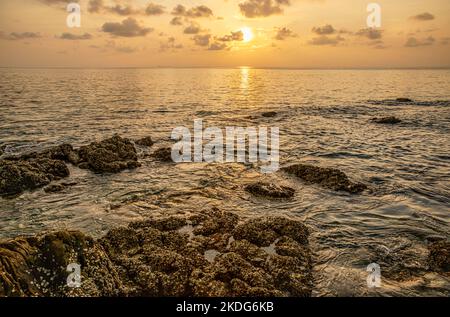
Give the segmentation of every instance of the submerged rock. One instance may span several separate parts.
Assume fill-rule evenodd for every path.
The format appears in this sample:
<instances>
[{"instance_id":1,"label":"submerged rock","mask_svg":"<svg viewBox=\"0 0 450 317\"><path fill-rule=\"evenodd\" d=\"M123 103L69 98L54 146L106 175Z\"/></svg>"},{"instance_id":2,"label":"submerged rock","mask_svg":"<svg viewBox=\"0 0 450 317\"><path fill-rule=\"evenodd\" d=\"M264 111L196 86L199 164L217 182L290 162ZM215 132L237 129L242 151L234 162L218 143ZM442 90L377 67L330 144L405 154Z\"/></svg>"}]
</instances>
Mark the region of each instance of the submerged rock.
<instances>
[{"instance_id":1,"label":"submerged rock","mask_svg":"<svg viewBox=\"0 0 450 317\"><path fill-rule=\"evenodd\" d=\"M428 258L430 269L437 271L450 272L450 242L446 241L436 241L438 242L431 243L428 248L429 248L429 258Z\"/></svg>"},{"instance_id":2,"label":"submerged rock","mask_svg":"<svg viewBox=\"0 0 450 317\"><path fill-rule=\"evenodd\" d=\"M106 236L96 241L78 232L65 231L29 238L21 238L0 242L0 296L186 296L190 297L211 296L310 296L312 287L311 256L308 244L308 229L299 222L280 217L254 219L240 224L238 216L230 213L214 210L187 217L169 217L132 223L128 226L111 230ZM81 264L81 287L72 289L66 286L67 275L66 268L69 263ZM213 258L207 258L207 254L214 254Z\"/></svg>"},{"instance_id":3,"label":"submerged rock","mask_svg":"<svg viewBox=\"0 0 450 317\"><path fill-rule=\"evenodd\" d=\"M386 117L376 118L371 119L372 122L382 124L396 124L401 122L403 121L393 116L390 117Z\"/></svg>"},{"instance_id":4,"label":"submerged rock","mask_svg":"<svg viewBox=\"0 0 450 317\"><path fill-rule=\"evenodd\" d=\"M19 160L0 160L0 195L13 195L22 193L26 190L30 190L42 187L49 184L51 181L60 179L69 176L70 173L68 168L62 161L43 158L35 158L37 159Z\"/></svg>"},{"instance_id":5,"label":"submerged rock","mask_svg":"<svg viewBox=\"0 0 450 317\"><path fill-rule=\"evenodd\" d=\"M151 156L155 159L161 162L173 162L172 155L172 149L168 147L166 148L161 148L156 150Z\"/></svg>"},{"instance_id":6,"label":"submerged rock","mask_svg":"<svg viewBox=\"0 0 450 317\"><path fill-rule=\"evenodd\" d=\"M396 101L402 103L407 103L412 102L414 101L408 98L397 98Z\"/></svg>"},{"instance_id":7,"label":"submerged rock","mask_svg":"<svg viewBox=\"0 0 450 317\"><path fill-rule=\"evenodd\" d=\"M154 142L151 137L145 137L141 139L135 141L135 144L142 146L150 147L154 145Z\"/></svg>"},{"instance_id":8,"label":"submerged rock","mask_svg":"<svg viewBox=\"0 0 450 317\"><path fill-rule=\"evenodd\" d=\"M294 196L295 190L289 187L276 185L277 184L262 182L258 182L245 186L245 190L250 193L256 196L260 196L270 198L290 198Z\"/></svg>"},{"instance_id":9,"label":"submerged rock","mask_svg":"<svg viewBox=\"0 0 450 317\"><path fill-rule=\"evenodd\" d=\"M97 173L116 173L126 169L131 169L139 167L141 165L138 161L136 149L130 140L116 135L111 138L98 142L94 142L87 146L81 147L78 151L80 159L79 164L80 168L87 168Z\"/></svg>"},{"instance_id":10,"label":"submerged rock","mask_svg":"<svg viewBox=\"0 0 450 317\"><path fill-rule=\"evenodd\" d=\"M297 164L288 167L282 168L282 170L297 177L310 184L318 184L323 187L336 191L345 191L354 194L359 193L367 189L367 186L361 183L355 183L349 180L346 174L341 171L337 169L331 168L326 168L309 165L301 164Z\"/></svg>"}]
</instances>

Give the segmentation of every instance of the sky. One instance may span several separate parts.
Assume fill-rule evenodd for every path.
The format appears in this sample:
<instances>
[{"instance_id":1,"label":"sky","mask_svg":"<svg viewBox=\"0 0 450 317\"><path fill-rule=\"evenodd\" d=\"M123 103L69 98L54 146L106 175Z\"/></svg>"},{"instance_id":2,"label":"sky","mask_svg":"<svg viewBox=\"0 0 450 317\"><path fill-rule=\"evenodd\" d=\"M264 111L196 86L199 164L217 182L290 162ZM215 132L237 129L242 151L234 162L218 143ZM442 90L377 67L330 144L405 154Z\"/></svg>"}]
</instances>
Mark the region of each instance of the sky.
<instances>
[{"instance_id":1,"label":"sky","mask_svg":"<svg viewBox=\"0 0 450 317\"><path fill-rule=\"evenodd\" d=\"M351 0L129 0L0 0L0 67L218 67L343 68L385 68L450 67L450 0L381 0L375 1ZM69 27L67 5L72 2L79 3L81 27ZM377 3L381 10L381 25L368 25L367 20L370 13L366 10L369 3Z\"/></svg>"}]
</instances>

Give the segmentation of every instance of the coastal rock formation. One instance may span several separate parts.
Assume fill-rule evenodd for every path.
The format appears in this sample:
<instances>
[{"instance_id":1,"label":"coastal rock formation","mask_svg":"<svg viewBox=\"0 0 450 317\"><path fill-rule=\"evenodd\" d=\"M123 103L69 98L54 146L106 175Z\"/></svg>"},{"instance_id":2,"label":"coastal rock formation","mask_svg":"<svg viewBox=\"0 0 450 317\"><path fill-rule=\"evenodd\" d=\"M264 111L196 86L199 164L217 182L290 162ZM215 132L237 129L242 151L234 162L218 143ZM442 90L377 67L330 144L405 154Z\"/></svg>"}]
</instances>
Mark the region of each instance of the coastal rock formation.
<instances>
[{"instance_id":1,"label":"coastal rock formation","mask_svg":"<svg viewBox=\"0 0 450 317\"><path fill-rule=\"evenodd\" d=\"M155 159L161 162L173 162L172 157L172 152L171 148L167 147L165 148L161 148L156 150L151 156Z\"/></svg>"},{"instance_id":2,"label":"coastal rock formation","mask_svg":"<svg viewBox=\"0 0 450 317\"><path fill-rule=\"evenodd\" d=\"M428 248L429 248L429 258L428 258L430 269L438 272L441 271L450 273L450 242L443 240L444 241L439 241L431 243Z\"/></svg>"},{"instance_id":3,"label":"coastal rock formation","mask_svg":"<svg viewBox=\"0 0 450 317\"><path fill-rule=\"evenodd\" d=\"M277 112L273 111L269 111L271 112L265 112L261 114L264 117L269 118L277 116Z\"/></svg>"},{"instance_id":4,"label":"coastal rock formation","mask_svg":"<svg viewBox=\"0 0 450 317\"><path fill-rule=\"evenodd\" d=\"M135 144L142 146L150 147L154 145L154 142L151 137L145 137L135 141Z\"/></svg>"},{"instance_id":5,"label":"coastal rock formation","mask_svg":"<svg viewBox=\"0 0 450 317\"><path fill-rule=\"evenodd\" d=\"M70 172L66 165L62 161L45 158L35 158L37 159L19 160L0 160L0 195L13 195L22 193L26 190L30 190L42 187L49 184L51 181L60 179L69 176Z\"/></svg>"},{"instance_id":6,"label":"coastal rock formation","mask_svg":"<svg viewBox=\"0 0 450 317\"><path fill-rule=\"evenodd\" d=\"M294 196L295 190L289 187L285 186L281 186L271 183L262 182L258 182L245 186L245 190L253 195L258 196L277 199L282 198L290 198Z\"/></svg>"},{"instance_id":7,"label":"coastal rock formation","mask_svg":"<svg viewBox=\"0 0 450 317\"><path fill-rule=\"evenodd\" d=\"M204 213L183 217L168 217L132 223L126 227L113 229L104 237L96 241L78 232L65 231L27 238L21 238L0 242L0 296L220 296L310 296L312 287L311 256L308 244L308 230L301 222L279 217L266 217L240 223L238 216L215 209ZM81 264L81 288L70 288L66 286L67 276L66 268L69 263Z\"/></svg>"},{"instance_id":8,"label":"coastal rock formation","mask_svg":"<svg viewBox=\"0 0 450 317\"><path fill-rule=\"evenodd\" d=\"M355 183L349 180L346 174L341 171L337 169L331 168L326 168L309 165L301 164L298 164L283 168L282 170L297 177L310 184L318 184L323 187L329 189L336 191L344 191L353 194L359 193L365 190L367 186L361 183Z\"/></svg>"},{"instance_id":9,"label":"coastal rock formation","mask_svg":"<svg viewBox=\"0 0 450 317\"><path fill-rule=\"evenodd\" d=\"M79 167L89 169L96 173L116 173L126 169L132 169L140 166L137 155L136 149L130 140L116 135L111 138L98 142L94 142L87 146L83 146L78 150L79 158Z\"/></svg>"},{"instance_id":10,"label":"coastal rock formation","mask_svg":"<svg viewBox=\"0 0 450 317\"><path fill-rule=\"evenodd\" d=\"M401 122L402 120L399 119L393 116L388 117L374 118L371 121L375 123L382 124L396 124Z\"/></svg>"}]
</instances>

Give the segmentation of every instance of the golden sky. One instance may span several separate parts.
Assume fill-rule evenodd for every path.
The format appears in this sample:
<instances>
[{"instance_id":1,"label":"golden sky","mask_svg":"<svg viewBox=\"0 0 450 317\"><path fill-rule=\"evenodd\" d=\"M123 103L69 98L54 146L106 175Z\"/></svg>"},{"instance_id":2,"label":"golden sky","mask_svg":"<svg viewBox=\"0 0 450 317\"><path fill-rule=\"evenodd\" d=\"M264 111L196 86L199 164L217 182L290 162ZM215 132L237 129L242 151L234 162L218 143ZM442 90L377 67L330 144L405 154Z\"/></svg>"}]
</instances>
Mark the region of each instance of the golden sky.
<instances>
[{"instance_id":1,"label":"golden sky","mask_svg":"<svg viewBox=\"0 0 450 317\"><path fill-rule=\"evenodd\" d=\"M236 67L336 68L450 67L450 0L444 0L275 0L130 0L126 1L104 0L0 0L0 66L37 67ZM66 7L69 2L79 2L81 9L81 28L68 28L66 21L68 14ZM366 9L370 2L377 2L381 7L381 27L369 29L366 21L369 14Z\"/></svg>"}]
</instances>

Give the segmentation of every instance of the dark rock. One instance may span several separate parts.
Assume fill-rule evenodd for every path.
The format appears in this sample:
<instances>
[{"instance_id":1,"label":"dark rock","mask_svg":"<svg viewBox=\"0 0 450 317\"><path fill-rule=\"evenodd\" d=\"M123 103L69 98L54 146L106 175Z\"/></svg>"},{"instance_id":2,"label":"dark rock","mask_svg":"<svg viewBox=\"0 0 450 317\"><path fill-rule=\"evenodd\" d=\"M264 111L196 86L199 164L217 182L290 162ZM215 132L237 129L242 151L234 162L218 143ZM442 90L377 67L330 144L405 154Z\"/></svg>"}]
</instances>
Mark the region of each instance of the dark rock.
<instances>
[{"instance_id":1,"label":"dark rock","mask_svg":"<svg viewBox=\"0 0 450 317\"><path fill-rule=\"evenodd\" d=\"M49 184L51 181L60 179L69 176L70 172L66 165L62 161L43 158L36 158L38 159L18 160L0 160L0 195L12 195L19 194L26 190L30 190L42 187Z\"/></svg>"},{"instance_id":2,"label":"dark rock","mask_svg":"<svg viewBox=\"0 0 450 317\"><path fill-rule=\"evenodd\" d=\"M63 144L57 146L51 147L40 152L33 152L24 154L18 157L12 158L18 160L24 160L41 158L45 158L55 160L59 160L63 161L77 165L79 160L79 156L77 151L73 149L72 145L68 144Z\"/></svg>"},{"instance_id":3,"label":"dark rock","mask_svg":"<svg viewBox=\"0 0 450 317\"><path fill-rule=\"evenodd\" d=\"M260 196L270 198L290 198L294 196L295 190L289 187L284 186L280 186L272 183L259 182L250 184L245 187L246 191L256 196Z\"/></svg>"},{"instance_id":4,"label":"dark rock","mask_svg":"<svg viewBox=\"0 0 450 317\"><path fill-rule=\"evenodd\" d=\"M151 156L155 159L161 162L173 162L172 157L172 149L170 148L159 148L161 149L157 149Z\"/></svg>"},{"instance_id":5,"label":"dark rock","mask_svg":"<svg viewBox=\"0 0 450 317\"><path fill-rule=\"evenodd\" d=\"M77 184L75 183L62 183L58 184L51 184L45 187L44 190L45 192L50 193L55 193L60 192L71 186L73 186Z\"/></svg>"},{"instance_id":6,"label":"dark rock","mask_svg":"<svg viewBox=\"0 0 450 317\"><path fill-rule=\"evenodd\" d=\"M99 142L94 142L87 146L81 147L78 152L80 159L79 166L83 168L88 168L97 173L116 173L126 169L132 169L141 166L139 164L135 147L129 139L124 139L117 135L113 137Z\"/></svg>"},{"instance_id":7,"label":"dark rock","mask_svg":"<svg viewBox=\"0 0 450 317\"><path fill-rule=\"evenodd\" d=\"M21 238L0 242L0 296L184 296L188 297L213 296L311 296L312 285L311 256L308 244L308 230L299 222L279 217L255 219L237 226L239 216L216 210L188 217L175 217L152 219L111 230L106 236L96 241L78 232L65 231L29 238ZM66 268L69 263L81 264L82 288L69 289L66 285L67 273ZM206 251L214 251L216 255L212 260L206 257Z\"/></svg>"},{"instance_id":8,"label":"dark rock","mask_svg":"<svg viewBox=\"0 0 450 317\"><path fill-rule=\"evenodd\" d=\"M150 147L154 145L154 142L151 137L145 137L141 139L135 141L135 144L143 146Z\"/></svg>"},{"instance_id":9,"label":"dark rock","mask_svg":"<svg viewBox=\"0 0 450 317\"><path fill-rule=\"evenodd\" d=\"M375 118L371 119L372 122L382 124L396 124L401 122L402 120L399 119L393 116L389 117L387 117Z\"/></svg>"},{"instance_id":10,"label":"dark rock","mask_svg":"<svg viewBox=\"0 0 450 317\"><path fill-rule=\"evenodd\" d=\"M288 173L296 176L301 179L307 183L312 184L318 184L322 187L337 191L345 191L353 194L360 193L368 187L366 185L359 183L355 183L350 181L345 173L337 169L329 168L324 168L310 165L298 164L283 168L282 170Z\"/></svg>"},{"instance_id":11,"label":"dark rock","mask_svg":"<svg viewBox=\"0 0 450 317\"><path fill-rule=\"evenodd\" d=\"M436 241L438 242L431 243L428 248L429 250L429 258L428 258L430 269L438 272L442 271L445 272L450 272L450 242L446 241Z\"/></svg>"},{"instance_id":12,"label":"dark rock","mask_svg":"<svg viewBox=\"0 0 450 317\"><path fill-rule=\"evenodd\" d=\"M265 112L261 114L264 117L269 118L277 116L277 112L272 111L270 112Z\"/></svg>"},{"instance_id":13,"label":"dark rock","mask_svg":"<svg viewBox=\"0 0 450 317\"><path fill-rule=\"evenodd\" d=\"M412 102L414 101L408 98L397 98L396 101L402 103L407 103Z\"/></svg>"}]
</instances>

